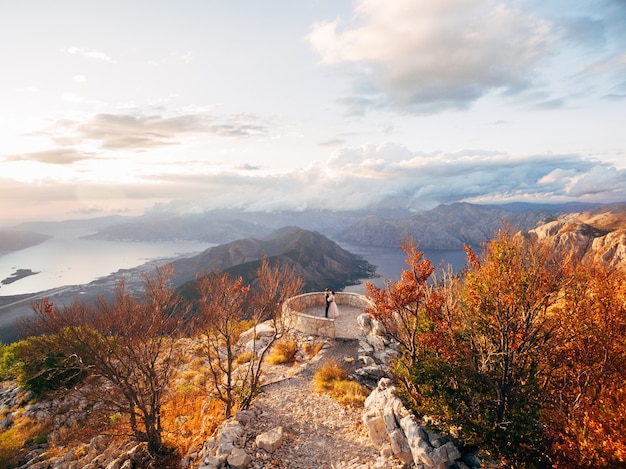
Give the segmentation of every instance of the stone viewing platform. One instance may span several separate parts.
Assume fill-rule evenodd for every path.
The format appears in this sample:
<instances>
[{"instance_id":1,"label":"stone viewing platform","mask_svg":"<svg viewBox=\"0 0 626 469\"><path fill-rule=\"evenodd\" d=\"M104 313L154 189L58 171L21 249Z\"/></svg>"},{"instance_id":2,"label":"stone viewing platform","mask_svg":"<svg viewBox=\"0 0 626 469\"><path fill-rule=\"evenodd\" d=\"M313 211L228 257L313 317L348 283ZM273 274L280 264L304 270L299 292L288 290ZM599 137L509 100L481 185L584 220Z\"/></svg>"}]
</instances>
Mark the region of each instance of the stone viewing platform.
<instances>
[{"instance_id":1,"label":"stone viewing platform","mask_svg":"<svg viewBox=\"0 0 626 469\"><path fill-rule=\"evenodd\" d=\"M325 318L325 292L313 292L292 297L283 304L283 312L291 317L294 322L294 328L300 332L335 338L346 338L353 339L358 338L360 329L356 318L364 313L365 308L372 306L371 302L366 296L354 293L347 293L339 292L335 294L335 299L339 312L338 319Z\"/></svg>"}]
</instances>

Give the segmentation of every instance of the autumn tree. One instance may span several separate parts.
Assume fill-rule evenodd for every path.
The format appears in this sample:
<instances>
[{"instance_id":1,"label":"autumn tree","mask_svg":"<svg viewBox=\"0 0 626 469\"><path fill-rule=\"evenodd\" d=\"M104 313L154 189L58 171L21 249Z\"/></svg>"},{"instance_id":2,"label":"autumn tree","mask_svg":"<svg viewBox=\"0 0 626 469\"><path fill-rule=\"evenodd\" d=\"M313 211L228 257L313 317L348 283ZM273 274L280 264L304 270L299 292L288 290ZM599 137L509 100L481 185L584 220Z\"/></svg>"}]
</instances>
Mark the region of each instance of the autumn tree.
<instances>
[{"instance_id":1,"label":"autumn tree","mask_svg":"<svg viewBox=\"0 0 626 469\"><path fill-rule=\"evenodd\" d=\"M525 457L540 467L546 461L542 427L539 417L543 398L541 378L547 371L546 357L551 351L551 338L556 324L550 311L558 300L563 279L563 259L557 259L548 246L520 234L514 234L508 226L495 233L494 239L484 243L481 258L468 248L468 266L464 277L461 302L457 322L462 338L456 346L465 351L464 360L469 369L483 385L480 392L473 395L473 405L480 409L483 421L480 430L487 445L493 447L502 457Z\"/></svg>"},{"instance_id":2,"label":"autumn tree","mask_svg":"<svg viewBox=\"0 0 626 469\"><path fill-rule=\"evenodd\" d=\"M200 276L196 279L196 331L201 334L202 349L207 362L210 374L211 390L212 394L225 404L225 417L230 418L243 383L237 382L235 375L236 359L240 352L241 347L239 340L242 329L242 322L248 297L249 286L244 285L242 278L231 279L228 274L217 271L211 274Z\"/></svg>"},{"instance_id":3,"label":"autumn tree","mask_svg":"<svg viewBox=\"0 0 626 469\"><path fill-rule=\"evenodd\" d=\"M549 397L545 411L545 418L551 438L554 457L559 465L571 467L626 467L626 438L623 431L626 426L626 340L626 275L622 272L607 267L598 262L576 263L568 275L568 281L564 287L564 296L555 315L558 319L554 335L554 347L549 356L554 364L546 389Z\"/></svg>"},{"instance_id":4,"label":"autumn tree","mask_svg":"<svg viewBox=\"0 0 626 469\"><path fill-rule=\"evenodd\" d=\"M252 344L252 358L246 365L245 381L246 385L243 390L240 404L242 409L246 409L251 405L259 390L263 363L268 352L274 344L287 336L293 327L293 318L283 313L283 304L290 298L301 293L304 286L304 280L297 273L295 267L275 262L273 266L265 255L260 262L255 281L252 286L252 292L249 306L253 325ZM270 326L269 336L262 342L258 341L256 332L259 326L264 321Z\"/></svg>"},{"instance_id":5,"label":"autumn tree","mask_svg":"<svg viewBox=\"0 0 626 469\"><path fill-rule=\"evenodd\" d=\"M417 415L430 415L442 430L455 429L466 441L480 444L482 448L500 456L503 460L524 459L532 466L546 464L546 447L540 419L542 378L549 372L549 363L546 359L555 325L551 310L559 297L563 274L560 263L546 246L513 232L509 227L505 227L484 244L480 256L467 247L468 265L457 277L448 271L435 276L433 267L412 242L405 243L403 249L407 254L407 266L398 282L388 282L384 290L367 284L367 291L375 305L368 311L379 320L388 336L399 344L402 352L395 369L410 404Z\"/></svg>"},{"instance_id":6,"label":"autumn tree","mask_svg":"<svg viewBox=\"0 0 626 469\"><path fill-rule=\"evenodd\" d=\"M421 399L420 393L411 377L417 366L437 351L432 345L437 333L435 327L441 313L444 298L431 277L436 269L417 247L416 243L410 237L401 246L407 257L406 261L408 268L402 270L400 281L387 283L384 289L367 282L366 291L373 303L371 308L366 309L382 326L386 335L401 346L401 354L398 363L397 377L401 379L410 399L418 406Z\"/></svg>"},{"instance_id":7,"label":"autumn tree","mask_svg":"<svg viewBox=\"0 0 626 469\"><path fill-rule=\"evenodd\" d=\"M210 373L210 379L215 396L225 404L226 418L230 416L235 406L244 409L250 406L259 389L264 359L269 349L289 332L291 328L290 318L282 314L282 306L285 300L301 292L303 285L303 281L291 266L278 264L272 265L265 256L260 262L253 285L247 286L240 277L232 279L227 273L215 272L197 278L196 289L198 314L194 322L195 329L201 338ZM237 364L237 357L243 352L246 345L240 340L244 324L252 328L249 356L245 363ZM263 321L269 325L262 341L257 332Z\"/></svg>"},{"instance_id":8,"label":"autumn tree","mask_svg":"<svg viewBox=\"0 0 626 469\"><path fill-rule=\"evenodd\" d=\"M66 307L56 308L50 301L44 300L35 305L37 331L52 338L58 353L65 357L65 368L73 368L91 377L91 398L106 408L127 416L134 437L147 442L149 451L156 456L163 448L162 440L161 411L165 396L180 359L175 340L180 331L181 305L171 290L166 287L172 271L168 266L157 269L153 275L145 275L143 296L133 296L126 288L124 281L120 281L111 300L100 298L91 306L77 301Z\"/></svg>"}]
</instances>

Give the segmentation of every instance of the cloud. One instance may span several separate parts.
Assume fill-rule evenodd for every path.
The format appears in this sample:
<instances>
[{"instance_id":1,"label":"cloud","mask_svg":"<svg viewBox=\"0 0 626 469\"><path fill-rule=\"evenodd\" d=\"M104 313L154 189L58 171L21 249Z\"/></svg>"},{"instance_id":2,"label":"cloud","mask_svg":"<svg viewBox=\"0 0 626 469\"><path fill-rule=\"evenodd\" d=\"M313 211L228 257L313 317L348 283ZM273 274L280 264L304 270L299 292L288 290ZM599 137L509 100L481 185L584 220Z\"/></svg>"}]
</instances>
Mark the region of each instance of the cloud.
<instances>
[{"instance_id":1,"label":"cloud","mask_svg":"<svg viewBox=\"0 0 626 469\"><path fill-rule=\"evenodd\" d=\"M267 137L274 126L272 121L250 113L245 113L223 116L214 115L202 110L197 111L181 110L170 116L156 114L130 113L102 113L91 116L88 120L81 122L73 120L57 120L55 128L41 133L72 136L75 144L83 140L98 141L102 149L121 150L143 150L181 144L181 139L186 135L209 134L233 138ZM72 137L67 137L63 140L68 143L72 142Z\"/></svg>"},{"instance_id":2,"label":"cloud","mask_svg":"<svg viewBox=\"0 0 626 469\"><path fill-rule=\"evenodd\" d=\"M497 152L468 150L454 153L429 153L413 152L399 144L384 144L342 149L335 152L326 165L269 176L256 172L222 172L217 174L171 175L157 175L146 181L159 182L159 194L183 205L193 204L204 209L233 208L248 210L301 210L312 209L351 210L381 208L419 210L430 208L439 204L460 201L491 203L514 201L560 202L579 200L601 202L615 202L626 200L626 170L619 170L607 164L586 159L578 155L513 155Z\"/></svg>"},{"instance_id":3,"label":"cloud","mask_svg":"<svg viewBox=\"0 0 626 469\"><path fill-rule=\"evenodd\" d=\"M66 214L97 210L102 214L155 206L162 210L205 210L229 208L252 211L307 210L331 209L336 211L368 209L405 209L417 211L431 208L439 204L463 201L478 203L498 203L516 201L539 202L557 202L580 201L604 203L626 201L626 170L619 170L609 164L584 158L579 155L517 155L491 151L469 150L449 153L439 152L428 153L412 151L398 143L337 149L326 163L284 173L269 174L252 165L245 165L231 171L199 170L191 174L166 172L141 176L131 182L83 183L79 188L75 183L42 180L21 184L14 181L5 181L2 188L11 197L4 197L0 204L3 213L18 212L20 207L32 211L44 207L49 214L48 204L65 207Z\"/></svg>"},{"instance_id":4,"label":"cloud","mask_svg":"<svg viewBox=\"0 0 626 469\"><path fill-rule=\"evenodd\" d=\"M306 38L325 65L351 67L352 72L359 80L358 86L361 91L346 99L355 113L364 112L370 108L388 107L415 113L428 113L448 109L463 109L484 95L496 91L522 90L532 79L537 64L550 53L553 40L550 24L543 20L504 2L491 0L429 0L418 2L411 0L401 0L390 2L383 0L358 0L355 4L355 19L361 22L345 26L340 19L314 24Z\"/></svg>"},{"instance_id":5,"label":"cloud","mask_svg":"<svg viewBox=\"0 0 626 469\"><path fill-rule=\"evenodd\" d=\"M100 60L107 62L113 62L112 58L107 54L103 52L92 50L87 49L80 47L72 46L64 50L68 53L74 55L79 55L86 58Z\"/></svg>"},{"instance_id":6,"label":"cloud","mask_svg":"<svg viewBox=\"0 0 626 469\"><path fill-rule=\"evenodd\" d=\"M577 16L573 17L566 17L563 21L564 37L569 43L579 45L591 49L596 49L605 45L607 39L606 34L605 22L599 19L586 16Z\"/></svg>"},{"instance_id":7,"label":"cloud","mask_svg":"<svg viewBox=\"0 0 626 469\"><path fill-rule=\"evenodd\" d=\"M55 149L37 152L27 153L15 155L8 155L4 157L4 160L8 162L23 161L33 161L41 163L57 165L62 165L71 164L79 161L93 158L92 154L80 152L71 148L65 148L61 149Z\"/></svg>"}]
</instances>

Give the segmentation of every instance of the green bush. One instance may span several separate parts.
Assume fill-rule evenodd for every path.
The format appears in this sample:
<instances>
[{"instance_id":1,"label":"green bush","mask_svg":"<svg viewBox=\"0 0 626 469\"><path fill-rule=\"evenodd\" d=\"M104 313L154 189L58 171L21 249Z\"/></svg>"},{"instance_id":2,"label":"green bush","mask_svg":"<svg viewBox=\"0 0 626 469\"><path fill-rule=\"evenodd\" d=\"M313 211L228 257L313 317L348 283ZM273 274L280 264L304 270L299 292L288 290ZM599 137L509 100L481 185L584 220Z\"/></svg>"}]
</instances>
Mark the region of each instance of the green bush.
<instances>
[{"instance_id":1,"label":"green bush","mask_svg":"<svg viewBox=\"0 0 626 469\"><path fill-rule=\"evenodd\" d=\"M70 387L84 379L85 373L82 366L77 366L78 357L68 356L60 351L56 344L55 337L47 336L33 336L4 347L0 350L2 354L0 364L0 371L5 379L16 379L19 385L38 394L42 394L48 391Z\"/></svg>"}]
</instances>

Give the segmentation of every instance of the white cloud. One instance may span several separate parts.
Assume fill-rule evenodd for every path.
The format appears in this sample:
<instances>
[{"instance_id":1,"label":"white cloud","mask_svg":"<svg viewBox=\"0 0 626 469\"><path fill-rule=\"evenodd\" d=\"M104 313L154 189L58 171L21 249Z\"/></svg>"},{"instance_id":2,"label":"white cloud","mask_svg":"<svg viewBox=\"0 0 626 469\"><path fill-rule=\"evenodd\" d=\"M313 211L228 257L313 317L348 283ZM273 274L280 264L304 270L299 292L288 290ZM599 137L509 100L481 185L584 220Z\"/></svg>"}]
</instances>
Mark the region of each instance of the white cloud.
<instances>
[{"instance_id":1,"label":"white cloud","mask_svg":"<svg viewBox=\"0 0 626 469\"><path fill-rule=\"evenodd\" d=\"M352 103L357 113L364 106L388 106L414 112L432 112L448 108L465 108L478 98L497 90L513 90L521 88L531 79L536 64L549 53L552 42L550 24L505 2L494 0L432 0L417 2L413 0L358 0L355 7L356 17L363 23L343 28L340 20L314 24L306 38L319 55L323 64L331 65L355 65L355 72L372 91L354 94Z\"/></svg>"},{"instance_id":2,"label":"white cloud","mask_svg":"<svg viewBox=\"0 0 626 469\"><path fill-rule=\"evenodd\" d=\"M121 150L143 150L181 144L181 138L186 135L208 134L231 138L266 138L275 126L272 120L250 113L243 113L227 115L217 115L204 108L189 108L175 111L170 114L160 113L128 112L105 113L95 114L82 121L65 119L56 121L54 128L40 133L53 133L66 142L77 144L85 140L99 142L102 149ZM64 99L79 103L84 101L81 97L71 93L64 93Z\"/></svg>"},{"instance_id":3,"label":"white cloud","mask_svg":"<svg viewBox=\"0 0 626 469\"><path fill-rule=\"evenodd\" d=\"M64 50L69 53L73 55L79 55L86 58L100 60L107 62L113 62L112 58L107 54L103 52L92 50L87 49L80 47L72 46Z\"/></svg>"}]
</instances>

